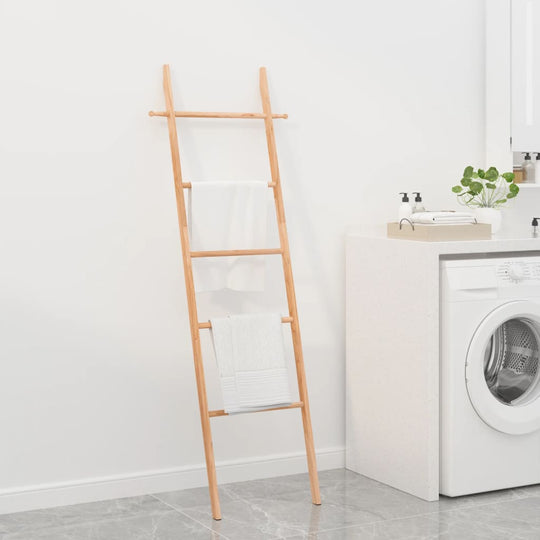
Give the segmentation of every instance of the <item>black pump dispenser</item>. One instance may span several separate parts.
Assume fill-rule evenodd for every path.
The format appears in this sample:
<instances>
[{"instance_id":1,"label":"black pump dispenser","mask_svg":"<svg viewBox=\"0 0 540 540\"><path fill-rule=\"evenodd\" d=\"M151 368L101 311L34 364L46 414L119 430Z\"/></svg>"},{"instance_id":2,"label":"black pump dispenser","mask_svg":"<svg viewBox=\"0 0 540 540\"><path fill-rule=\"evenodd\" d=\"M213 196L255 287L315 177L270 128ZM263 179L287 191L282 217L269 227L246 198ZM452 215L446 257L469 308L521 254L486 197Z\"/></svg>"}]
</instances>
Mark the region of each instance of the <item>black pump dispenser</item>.
<instances>
[{"instance_id":1,"label":"black pump dispenser","mask_svg":"<svg viewBox=\"0 0 540 540\"><path fill-rule=\"evenodd\" d=\"M538 227L539 223L538 221L540 218L536 217L534 217L531 224L533 229L532 234L533 237L537 238L538 236Z\"/></svg>"},{"instance_id":2,"label":"black pump dispenser","mask_svg":"<svg viewBox=\"0 0 540 540\"><path fill-rule=\"evenodd\" d=\"M419 192L412 192L414 196L415 194L416 196L414 200L416 202L422 202L421 193Z\"/></svg>"},{"instance_id":3,"label":"black pump dispenser","mask_svg":"<svg viewBox=\"0 0 540 540\"><path fill-rule=\"evenodd\" d=\"M409 202L409 198L407 193L405 192L401 192L399 193L403 195L402 200L402 202Z\"/></svg>"},{"instance_id":4,"label":"black pump dispenser","mask_svg":"<svg viewBox=\"0 0 540 540\"><path fill-rule=\"evenodd\" d=\"M527 160L531 160L531 157L529 152L522 152L522 154L525 154L525 158L523 159Z\"/></svg>"}]
</instances>

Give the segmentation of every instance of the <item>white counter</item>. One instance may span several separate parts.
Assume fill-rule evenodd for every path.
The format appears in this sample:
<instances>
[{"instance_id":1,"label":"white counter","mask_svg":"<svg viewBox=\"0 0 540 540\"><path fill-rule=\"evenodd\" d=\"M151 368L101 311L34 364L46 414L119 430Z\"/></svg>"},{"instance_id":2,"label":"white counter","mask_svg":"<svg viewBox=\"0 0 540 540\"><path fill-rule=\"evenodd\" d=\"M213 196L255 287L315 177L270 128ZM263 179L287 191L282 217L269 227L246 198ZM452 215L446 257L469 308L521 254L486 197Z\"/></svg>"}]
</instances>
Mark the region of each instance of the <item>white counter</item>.
<instances>
[{"instance_id":1,"label":"white counter","mask_svg":"<svg viewBox=\"0 0 540 540\"><path fill-rule=\"evenodd\" d=\"M540 238L495 237L491 240L448 242L424 242L386 238L384 228L369 230L351 229L347 236L346 259L346 467L426 500L438 500L439 493L439 260L447 256L477 255L517 252L540 252Z\"/></svg>"}]
</instances>

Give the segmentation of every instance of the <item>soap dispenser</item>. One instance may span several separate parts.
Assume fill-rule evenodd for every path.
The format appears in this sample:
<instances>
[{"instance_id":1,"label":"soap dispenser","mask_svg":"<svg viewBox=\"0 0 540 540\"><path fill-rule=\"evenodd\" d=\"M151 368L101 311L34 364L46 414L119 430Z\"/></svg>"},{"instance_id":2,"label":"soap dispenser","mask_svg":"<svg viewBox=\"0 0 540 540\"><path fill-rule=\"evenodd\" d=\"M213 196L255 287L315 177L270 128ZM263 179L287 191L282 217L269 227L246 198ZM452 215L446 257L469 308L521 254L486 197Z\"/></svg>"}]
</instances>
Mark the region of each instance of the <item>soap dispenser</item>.
<instances>
[{"instance_id":1,"label":"soap dispenser","mask_svg":"<svg viewBox=\"0 0 540 540\"><path fill-rule=\"evenodd\" d=\"M538 238L538 225L539 225L538 221L540 218L536 217L534 217L531 224L533 229L532 232L532 236L536 238L537 236Z\"/></svg>"},{"instance_id":2,"label":"soap dispenser","mask_svg":"<svg viewBox=\"0 0 540 540\"><path fill-rule=\"evenodd\" d=\"M540 152L537 152L536 154L535 165L535 178L534 182L536 183L540 183Z\"/></svg>"},{"instance_id":3,"label":"soap dispenser","mask_svg":"<svg viewBox=\"0 0 540 540\"><path fill-rule=\"evenodd\" d=\"M401 204L399 208L398 217L399 223L403 219L407 219L411 216L412 212L412 208L409 202L409 198L406 192L400 192L401 195L403 195Z\"/></svg>"},{"instance_id":4,"label":"soap dispenser","mask_svg":"<svg viewBox=\"0 0 540 540\"><path fill-rule=\"evenodd\" d=\"M420 192L413 192L413 195L416 195L414 201L415 201L412 212L415 213L421 212L425 212L425 208L422 202L422 200ZM540 165L540 160L539 162L539 167Z\"/></svg>"},{"instance_id":5,"label":"soap dispenser","mask_svg":"<svg viewBox=\"0 0 540 540\"><path fill-rule=\"evenodd\" d=\"M525 156L522 167L523 167L523 174L524 182L529 183L535 183L535 167L531 160L530 152L523 152Z\"/></svg>"}]
</instances>

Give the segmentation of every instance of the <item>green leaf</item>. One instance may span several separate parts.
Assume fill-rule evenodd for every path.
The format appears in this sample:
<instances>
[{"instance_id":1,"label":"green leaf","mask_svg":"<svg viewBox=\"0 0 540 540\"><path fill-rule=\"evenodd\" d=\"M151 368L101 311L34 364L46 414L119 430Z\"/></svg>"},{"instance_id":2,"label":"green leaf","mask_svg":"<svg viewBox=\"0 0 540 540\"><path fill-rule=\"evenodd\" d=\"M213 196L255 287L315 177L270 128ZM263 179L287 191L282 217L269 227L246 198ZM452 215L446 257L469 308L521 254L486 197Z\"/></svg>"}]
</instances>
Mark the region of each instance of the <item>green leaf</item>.
<instances>
[{"instance_id":1,"label":"green leaf","mask_svg":"<svg viewBox=\"0 0 540 540\"><path fill-rule=\"evenodd\" d=\"M509 191L514 194L517 195L518 191L519 193L519 188L516 184L512 183L507 187L509 187Z\"/></svg>"},{"instance_id":2,"label":"green leaf","mask_svg":"<svg viewBox=\"0 0 540 540\"><path fill-rule=\"evenodd\" d=\"M506 181L510 183L511 182L515 179L515 174L510 172L506 172L501 175Z\"/></svg>"},{"instance_id":3,"label":"green leaf","mask_svg":"<svg viewBox=\"0 0 540 540\"><path fill-rule=\"evenodd\" d=\"M490 183L491 182L487 182L486 185L487 188L491 189L495 189L497 187L496 184Z\"/></svg>"},{"instance_id":4,"label":"green leaf","mask_svg":"<svg viewBox=\"0 0 540 540\"><path fill-rule=\"evenodd\" d=\"M507 196L507 199L510 199L516 197L517 193L515 192L511 193L510 192Z\"/></svg>"},{"instance_id":5,"label":"green leaf","mask_svg":"<svg viewBox=\"0 0 540 540\"><path fill-rule=\"evenodd\" d=\"M478 178L479 176L477 172L475 172L472 174L472 178Z\"/></svg>"},{"instance_id":6,"label":"green leaf","mask_svg":"<svg viewBox=\"0 0 540 540\"><path fill-rule=\"evenodd\" d=\"M504 199L500 199L495 202L497 204L503 204L507 202L507 199L503 198Z\"/></svg>"},{"instance_id":7,"label":"green leaf","mask_svg":"<svg viewBox=\"0 0 540 540\"><path fill-rule=\"evenodd\" d=\"M481 169L478 169L478 177L483 178L481 179L485 178L485 171Z\"/></svg>"},{"instance_id":8,"label":"green leaf","mask_svg":"<svg viewBox=\"0 0 540 540\"><path fill-rule=\"evenodd\" d=\"M467 166L464 171L463 176L465 178L471 178L473 174L474 168L471 166Z\"/></svg>"},{"instance_id":9,"label":"green leaf","mask_svg":"<svg viewBox=\"0 0 540 540\"><path fill-rule=\"evenodd\" d=\"M463 189L461 186L457 185L453 187L452 188L452 192L456 193L460 193Z\"/></svg>"},{"instance_id":10,"label":"green leaf","mask_svg":"<svg viewBox=\"0 0 540 540\"><path fill-rule=\"evenodd\" d=\"M477 181L474 181L470 184L469 188L472 193L476 195L482 192L482 191L484 187L482 183Z\"/></svg>"},{"instance_id":11,"label":"green leaf","mask_svg":"<svg viewBox=\"0 0 540 540\"><path fill-rule=\"evenodd\" d=\"M495 181L499 176L499 174L496 168L492 167L491 166L485 174L485 178L488 180Z\"/></svg>"},{"instance_id":12,"label":"green leaf","mask_svg":"<svg viewBox=\"0 0 540 540\"><path fill-rule=\"evenodd\" d=\"M461 183L463 186L467 187L471 184L472 180L469 178L462 178Z\"/></svg>"}]
</instances>

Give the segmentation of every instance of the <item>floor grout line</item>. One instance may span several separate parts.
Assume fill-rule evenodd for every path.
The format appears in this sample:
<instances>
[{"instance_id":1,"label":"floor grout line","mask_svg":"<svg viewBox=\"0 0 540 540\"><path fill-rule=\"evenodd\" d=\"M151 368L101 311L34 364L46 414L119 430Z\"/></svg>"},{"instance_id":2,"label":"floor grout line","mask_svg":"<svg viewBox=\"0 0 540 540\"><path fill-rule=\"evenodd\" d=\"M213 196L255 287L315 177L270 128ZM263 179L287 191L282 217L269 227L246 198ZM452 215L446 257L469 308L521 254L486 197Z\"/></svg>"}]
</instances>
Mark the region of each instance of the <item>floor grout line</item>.
<instances>
[{"instance_id":1,"label":"floor grout line","mask_svg":"<svg viewBox=\"0 0 540 540\"><path fill-rule=\"evenodd\" d=\"M221 532L216 531L202 522L190 516L183 511L167 502L161 499L155 494L151 494L149 495L162 503L176 512L193 521L204 527L206 529L210 531L214 534L218 535L219 538L223 538L225 540L231 540Z\"/></svg>"}]
</instances>

